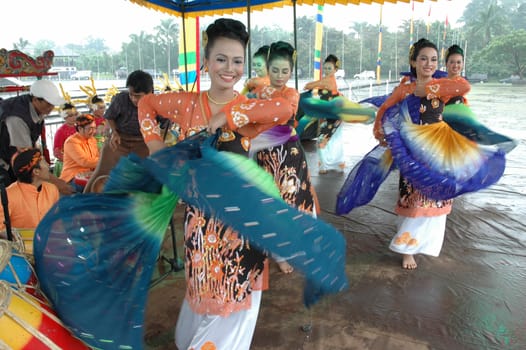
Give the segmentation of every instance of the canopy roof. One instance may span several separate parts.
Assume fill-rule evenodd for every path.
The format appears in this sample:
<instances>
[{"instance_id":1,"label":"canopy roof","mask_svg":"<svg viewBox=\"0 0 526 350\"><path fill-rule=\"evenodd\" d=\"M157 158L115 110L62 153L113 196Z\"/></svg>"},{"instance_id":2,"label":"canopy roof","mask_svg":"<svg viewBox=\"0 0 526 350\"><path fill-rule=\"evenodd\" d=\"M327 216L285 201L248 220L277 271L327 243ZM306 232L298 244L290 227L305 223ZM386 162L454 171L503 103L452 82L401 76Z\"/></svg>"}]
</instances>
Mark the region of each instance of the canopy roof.
<instances>
[{"instance_id":1,"label":"canopy roof","mask_svg":"<svg viewBox=\"0 0 526 350\"><path fill-rule=\"evenodd\" d=\"M180 16L183 14L187 17L222 15L247 12L248 8L251 11L269 9L279 7L298 5L331 5L342 4L340 5L352 4L356 5L378 3L378 4L391 3L409 3L411 0L298 0L294 1L290 0L253 0L249 1L233 0L129 0L133 3L169 14ZM422 2L425 0L414 0L418 2Z\"/></svg>"}]
</instances>

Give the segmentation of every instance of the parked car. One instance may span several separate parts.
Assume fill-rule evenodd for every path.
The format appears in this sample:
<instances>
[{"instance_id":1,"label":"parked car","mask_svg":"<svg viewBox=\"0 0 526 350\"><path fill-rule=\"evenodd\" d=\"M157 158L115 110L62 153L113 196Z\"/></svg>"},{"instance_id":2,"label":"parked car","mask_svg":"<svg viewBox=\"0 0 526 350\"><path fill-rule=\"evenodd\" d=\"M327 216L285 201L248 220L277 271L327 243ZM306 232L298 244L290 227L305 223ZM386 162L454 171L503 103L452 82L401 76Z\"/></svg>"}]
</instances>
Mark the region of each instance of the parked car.
<instances>
[{"instance_id":1,"label":"parked car","mask_svg":"<svg viewBox=\"0 0 526 350\"><path fill-rule=\"evenodd\" d=\"M498 81L501 83L506 83L510 84L514 82L514 81L518 81L520 80L520 76L516 75L513 75L508 78L502 79Z\"/></svg>"},{"instance_id":2,"label":"parked car","mask_svg":"<svg viewBox=\"0 0 526 350\"><path fill-rule=\"evenodd\" d=\"M115 75L116 79L123 79L127 78L128 74L128 70L125 66L119 68L115 71Z\"/></svg>"},{"instance_id":3,"label":"parked car","mask_svg":"<svg viewBox=\"0 0 526 350\"><path fill-rule=\"evenodd\" d=\"M71 75L71 79L76 80L89 80L92 76L92 71L90 70L80 70Z\"/></svg>"},{"instance_id":4,"label":"parked car","mask_svg":"<svg viewBox=\"0 0 526 350\"><path fill-rule=\"evenodd\" d=\"M375 73L374 71L361 71L363 72L354 75L354 79L361 79L365 80L374 79L376 78Z\"/></svg>"},{"instance_id":5,"label":"parked car","mask_svg":"<svg viewBox=\"0 0 526 350\"><path fill-rule=\"evenodd\" d=\"M162 77L162 73L153 69L143 69L143 71L149 73L152 77L154 79L158 79L156 78Z\"/></svg>"},{"instance_id":6,"label":"parked car","mask_svg":"<svg viewBox=\"0 0 526 350\"><path fill-rule=\"evenodd\" d=\"M345 71L342 69L340 69L336 71L335 74L336 79L344 79L345 77Z\"/></svg>"},{"instance_id":7,"label":"parked car","mask_svg":"<svg viewBox=\"0 0 526 350\"><path fill-rule=\"evenodd\" d=\"M48 73L55 73L56 75L49 76L51 80L52 79L56 78L60 80L64 80L71 79L71 76L77 72L77 68L74 66L52 66L48 71Z\"/></svg>"},{"instance_id":8,"label":"parked car","mask_svg":"<svg viewBox=\"0 0 526 350\"><path fill-rule=\"evenodd\" d=\"M472 83L481 82L485 82L488 80L488 76L487 73L474 73L467 76L467 80Z\"/></svg>"}]
</instances>

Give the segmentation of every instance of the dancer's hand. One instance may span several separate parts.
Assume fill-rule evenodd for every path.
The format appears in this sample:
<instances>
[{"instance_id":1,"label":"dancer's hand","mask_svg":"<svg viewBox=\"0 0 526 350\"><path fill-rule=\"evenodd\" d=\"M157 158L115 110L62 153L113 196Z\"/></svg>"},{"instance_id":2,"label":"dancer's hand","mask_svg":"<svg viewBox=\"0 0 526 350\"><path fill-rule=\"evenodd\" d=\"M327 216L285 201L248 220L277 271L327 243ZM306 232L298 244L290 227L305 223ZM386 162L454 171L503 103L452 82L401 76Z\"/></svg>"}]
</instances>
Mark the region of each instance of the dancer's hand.
<instances>
[{"instance_id":1,"label":"dancer's hand","mask_svg":"<svg viewBox=\"0 0 526 350\"><path fill-rule=\"evenodd\" d=\"M210 119L209 124L207 130L210 134L215 134L216 130L221 128L227 124L227 120L226 115L224 112L219 112Z\"/></svg>"}]
</instances>

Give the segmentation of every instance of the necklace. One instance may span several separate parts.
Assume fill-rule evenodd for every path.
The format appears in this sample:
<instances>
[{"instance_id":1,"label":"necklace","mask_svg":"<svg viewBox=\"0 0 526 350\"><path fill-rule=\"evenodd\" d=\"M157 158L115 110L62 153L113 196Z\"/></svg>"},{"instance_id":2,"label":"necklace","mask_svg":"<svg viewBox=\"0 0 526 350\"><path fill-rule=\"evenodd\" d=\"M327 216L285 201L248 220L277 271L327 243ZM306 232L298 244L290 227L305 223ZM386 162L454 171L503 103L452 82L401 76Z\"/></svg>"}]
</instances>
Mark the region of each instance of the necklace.
<instances>
[{"instance_id":1,"label":"necklace","mask_svg":"<svg viewBox=\"0 0 526 350\"><path fill-rule=\"evenodd\" d=\"M224 102L219 102L215 100L210 96L209 91L206 91L207 98L213 103L217 105L225 105L231 102L235 99L237 98L237 95L234 91L234 96L231 100Z\"/></svg>"}]
</instances>

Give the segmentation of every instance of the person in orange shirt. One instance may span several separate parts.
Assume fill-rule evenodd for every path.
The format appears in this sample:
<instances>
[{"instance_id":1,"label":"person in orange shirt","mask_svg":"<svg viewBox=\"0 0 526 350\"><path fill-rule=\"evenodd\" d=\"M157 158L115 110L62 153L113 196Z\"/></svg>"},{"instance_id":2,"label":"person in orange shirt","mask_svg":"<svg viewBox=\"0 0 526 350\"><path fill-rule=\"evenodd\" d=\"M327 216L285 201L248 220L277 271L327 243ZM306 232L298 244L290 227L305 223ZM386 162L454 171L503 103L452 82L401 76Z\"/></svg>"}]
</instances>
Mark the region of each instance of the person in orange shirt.
<instances>
[{"instance_id":1,"label":"person in orange shirt","mask_svg":"<svg viewBox=\"0 0 526 350\"><path fill-rule=\"evenodd\" d=\"M56 185L49 182L50 174L49 166L38 149L29 149L16 153L13 157L12 168L18 180L6 188L8 203L8 210L11 226L15 228L22 228L35 229L41 220L49 210L59 199L59 191ZM0 230L5 230L5 223L4 208L0 202Z\"/></svg>"},{"instance_id":2,"label":"person in orange shirt","mask_svg":"<svg viewBox=\"0 0 526 350\"><path fill-rule=\"evenodd\" d=\"M281 196L286 203L315 217L319 208L315 191L312 184L304 150L294 128L295 120L299 99L299 94L297 90L287 85L293 71L296 51L288 42L279 41L270 44L267 66L270 84L256 92L258 98L263 100L281 97L286 99L293 108L289 118L269 131L267 135L274 133L284 134L285 138L276 138L276 141L259 150L256 154L257 163L264 169L273 176ZM281 257L273 255L282 273L293 273L293 268L287 261L287 257Z\"/></svg>"},{"instance_id":3,"label":"person in orange shirt","mask_svg":"<svg viewBox=\"0 0 526 350\"><path fill-rule=\"evenodd\" d=\"M75 177L80 174L92 172L96 167L99 160L99 151L97 145L97 141L94 136L96 131L96 124L94 116L88 114L84 114L77 117L76 124L77 132L68 138L64 145L64 164L60 179L69 183L75 188L76 192L82 192L85 186L75 181Z\"/></svg>"},{"instance_id":4,"label":"person in orange shirt","mask_svg":"<svg viewBox=\"0 0 526 350\"><path fill-rule=\"evenodd\" d=\"M438 257L443 244L447 217L452 208L452 199L437 199L424 194L417 181L434 175L427 169L423 169L419 177L410 171L415 168L412 160L426 153L436 152L435 158L454 159L450 154L461 149L462 143L442 146L447 140L459 140L451 136L454 132L447 128L426 131L445 125L442 114L445 102L449 100L451 96L468 94L470 87L464 79L433 79L438 66L438 50L435 44L423 38L411 46L410 53L411 76L404 78L378 110L373 130L375 138L382 144L388 145L400 171L399 194L395 210L398 217L397 231L389 246L391 250L402 255L402 268L412 270L418 268L414 255L422 254ZM391 120L389 112L403 101L411 98L419 102L412 109L416 118L410 126L427 132L419 132L428 139L441 140L441 148L436 147L431 151L428 145L420 146L422 153L417 146L404 157L400 156L404 148L400 146L400 133ZM403 164L413 164L411 170ZM470 161L467 156L465 162Z\"/></svg>"},{"instance_id":5,"label":"person in orange shirt","mask_svg":"<svg viewBox=\"0 0 526 350\"><path fill-rule=\"evenodd\" d=\"M186 293L178 318L175 335L177 349L199 349L213 344L218 349L249 349L256 323L261 301L262 290L266 289L264 268L266 255L254 247L234 230L213 216L209 217L199 208L187 205L184 218ZM180 125L182 135L186 138L205 130L214 133L221 129L217 142L217 150L233 152L248 157L252 139L260 133L288 120L295 109L285 98L262 100L251 100L235 91L234 87L243 76L248 33L243 23L232 19L220 18L208 26L205 33L204 63L211 81L208 91L197 92L173 91L160 94L145 94L138 103L139 122L144 140L151 154L166 147L156 116L160 115ZM206 237L218 237L214 243Z\"/></svg>"},{"instance_id":6,"label":"person in orange shirt","mask_svg":"<svg viewBox=\"0 0 526 350\"><path fill-rule=\"evenodd\" d=\"M329 120L320 120L320 130L317 141L319 161L319 174L325 174L330 170L335 170L339 172L343 172L345 168L345 161L343 143L343 138L341 126L341 120ZM340 64L339 59L333 54L328 55L323 64L323 78L319 80L308 83L304 88L306 90L313 90L313 93L317 93L322 100L331 100L332 98L340 95L337 86L335 75L339 68Z\"/></svg>"},{"instance_id":7,"label":"person in orange shirt","mask_svg":"<svg viewBox=\"0 0 526 350\"><path fill-rule=\"evenodd\" d=\"M247 80L241 93L249 97L253 97L247 94L255 94L256 90L260 90L261 88L270 84L267 68L267 60L270 48L268 45L264 45L257 50L253 56L252 65L253 71L255 72L256 76Z\"/></svg>"}]
</instances>

